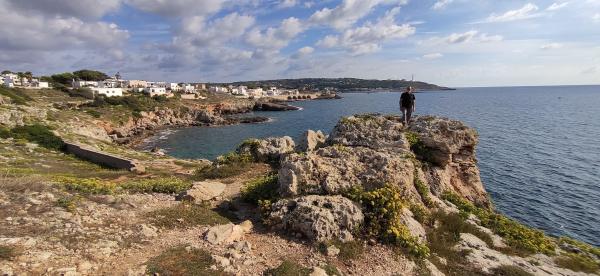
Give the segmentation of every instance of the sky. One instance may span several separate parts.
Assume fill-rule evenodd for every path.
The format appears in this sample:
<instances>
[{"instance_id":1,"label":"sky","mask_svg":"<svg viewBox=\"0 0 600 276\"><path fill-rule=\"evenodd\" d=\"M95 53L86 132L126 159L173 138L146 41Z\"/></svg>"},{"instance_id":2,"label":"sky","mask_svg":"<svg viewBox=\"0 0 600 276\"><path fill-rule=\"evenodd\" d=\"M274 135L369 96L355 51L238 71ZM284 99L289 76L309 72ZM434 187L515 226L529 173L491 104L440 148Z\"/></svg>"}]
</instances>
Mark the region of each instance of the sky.
<instances>
[{"instance_id":1,"label":"sky","mask_svg":"<svg viewBox=\"0 0 600 276\"><path fill-rule=\"evenodd\" d=\"M555 85L600 84L600 0L528 0L324 0L318 1L288 0L0 0L0 70L27 71L40 75L85 69L99 70L112 75L118 72L126 79L159 80L177 82L220 82L309 77L351 77L373 79L410 79L412 75L418 80L453 87L478 86Z\"/></svg>"}]
</instances>

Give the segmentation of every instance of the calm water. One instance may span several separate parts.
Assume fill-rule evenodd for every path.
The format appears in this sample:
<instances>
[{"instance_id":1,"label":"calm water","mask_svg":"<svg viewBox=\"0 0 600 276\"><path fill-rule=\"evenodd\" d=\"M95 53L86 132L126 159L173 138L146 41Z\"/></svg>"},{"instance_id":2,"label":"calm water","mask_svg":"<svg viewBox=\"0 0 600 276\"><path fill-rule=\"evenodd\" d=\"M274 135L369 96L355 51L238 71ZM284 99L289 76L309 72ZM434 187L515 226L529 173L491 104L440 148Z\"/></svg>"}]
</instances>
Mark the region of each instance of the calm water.
<instances>
[{"instance_id":1,"label":"calm water","mask_svg":"<svg viewBox=\"0 0 600 276\"><path fill-rule=\"evenodd\" d=\"M600 85L571 87L469 88L446 92L429 92L417 94L417 114L434 114L462 120L480 132L480 143L477 153L483 180L498 209L509 216L554 235L567 235L600 246ZM256 125L241 125L222 127L180 129L158 140L158 146L167 150L171 155L183 158L212 158L229 151L246 138L290 135L296 139L307 129L319 129L329 132L341 116L367 112L396 113L399 93L344 94L343 100L297 102L296 105L303 107L303 111L285 112L272 112L257 114L273 118L273 122Z\"/></svg>"}]
</instances>

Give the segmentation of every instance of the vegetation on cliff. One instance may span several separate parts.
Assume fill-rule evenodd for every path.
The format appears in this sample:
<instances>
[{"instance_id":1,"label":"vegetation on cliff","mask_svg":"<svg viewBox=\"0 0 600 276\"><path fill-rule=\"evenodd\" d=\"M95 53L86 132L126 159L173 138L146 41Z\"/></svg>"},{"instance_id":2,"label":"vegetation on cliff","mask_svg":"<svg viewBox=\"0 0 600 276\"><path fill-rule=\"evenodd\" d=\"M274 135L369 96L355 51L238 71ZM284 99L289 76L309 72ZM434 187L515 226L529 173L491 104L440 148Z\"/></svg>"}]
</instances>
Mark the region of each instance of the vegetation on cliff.
<instances>
[{"instance_id":1,"label":"vegetation on cliff","mask_svg":"<svg viewBox=\"0 0 600 276\"><path fill-rule=\"evenodd\" d=\"M345 78L302 78L300 79L287 79L237 82L231 84L234 85L244 85L250 87L273 87L271 86L281 87L289 89L310 90L321 90L330 89L342 91L376 90L378 89L393 90L400 90L410 86L420 90L437 90L448 89L445 87L441 87L436 85L418 81L398 80L383 80L367 79Z\"/></svg>"}]
</instances>

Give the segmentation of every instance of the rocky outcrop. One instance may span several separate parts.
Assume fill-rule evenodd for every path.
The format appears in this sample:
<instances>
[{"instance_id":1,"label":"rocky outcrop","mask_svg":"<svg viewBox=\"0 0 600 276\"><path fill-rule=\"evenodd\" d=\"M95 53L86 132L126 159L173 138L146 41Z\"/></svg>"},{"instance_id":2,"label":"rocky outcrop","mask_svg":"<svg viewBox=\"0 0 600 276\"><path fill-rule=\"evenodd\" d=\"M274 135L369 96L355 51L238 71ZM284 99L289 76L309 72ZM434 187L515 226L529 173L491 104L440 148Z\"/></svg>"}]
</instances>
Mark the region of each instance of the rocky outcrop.
<instances>
[{"instance_id":1,"label":"rocky outcrop","mask_svg":"<svg viewBox=\"0 0 600 276\"><path fill-rule=\"evenodd\" d=\"M298 107L285 104L268 102L270 103L264 102L259 102L255 104L254 110L259 111L289 111L300 110L300 108Z\"/></svg>"},{"instance_id":2,"label":"rocky outcrop","mask_svg":"<svg viewBox=\"0 0 600 276\"><path fill-rule=\"evenodd\" d=\"M413 149L418 158L428 161L430 165L423 168L426 179L433 193L439 195L444 191L452 191L481 206L489 206L490 202L481 180L475 153L475 149L478 142L478 135L476 131L459 121L431 116L418 116L409 127L409 131L416 134L417 141L414 142Z\"/></svg>"},{"instance_id":3,"label":"rocky outcrop","mask_svg":"<svg viewBox=\"0 0 600 276\"><path fill-rule=\"evenodd\" d=\"M248 154L252 156L254 160L261 162L278 162L281 158L283 156L289 153L294 152L295 144L292 138L288 136L282 137L273 137L262 140L256 139L249 140L243 143L238 147L237 152L241 154Z\"/></svg>"},{"instance_id":4,"label":"rocky outcrop","mask_svg":"<svg viewBox=\"0 0 600 276\"><path fill-rule=\"evenodd\" d=\"M324 196L310 195L291 199L281 200L274 204L272 211L269 216L269 220L272 224L289 232L295 232L308 239L316 241L324 241L336 239L347 241L353 239L352 231L358 227L363 222L364 218L363 214L360 208L357 204L346 198L341 196Z\"/></svg>"},{"instance_id":5,"label":"rocky outcrop","mask_svg":"<svg viewBox=\"0 0 600 276\"><path fill-rule=\"evenodd\" d=\"M225 191L226 185L219 182L214 182L204 181L202 182L195 182L190 189L179 194L176 198L178 200L188 201L198 203L196 204L201 204L205 201L211 200L219 196Z\"/></svg>"},{"instance_id":6,"label":"rocky outcrop","mask_svg":"<svg viewBox=\"0 0 600 276\"><path fill-rule=\"evenodd\" d=\"M320 130L316 131L311 130L307 130L301 138L298 145L298 149L299 151L308 152L313 151L322 146L325 144L326 138L325 134L321 131Z\"/></svg>"},{"instance_id":7,"label":"rocky outcrop","mask_svg":"<svg viewBox=\"0 0 600 276\"><path fill-rule=\"evenodd\" d=\"M400 119L396 117L386 117L375 114L369 114L367 115L359 115L343 118L335 127L327 140L328 144L333 145L337 144L352 147L365 147L380 151L388 151L400 153L408 153L410 146L403 132L404 127Z\"/></svg>"}]
</instances>

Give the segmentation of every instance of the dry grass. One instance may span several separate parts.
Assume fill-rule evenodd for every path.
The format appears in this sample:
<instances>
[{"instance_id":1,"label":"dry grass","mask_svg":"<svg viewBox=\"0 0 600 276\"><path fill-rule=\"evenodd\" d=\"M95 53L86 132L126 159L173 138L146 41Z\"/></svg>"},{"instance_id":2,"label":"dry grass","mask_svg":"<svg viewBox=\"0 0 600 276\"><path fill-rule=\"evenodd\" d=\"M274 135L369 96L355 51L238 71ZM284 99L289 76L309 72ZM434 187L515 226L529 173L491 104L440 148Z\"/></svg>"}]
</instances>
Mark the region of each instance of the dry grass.
<instances>
[{"instance_id":1,"label":"dry grass","mask_svg":"<svg viewBox=\"0 0 600 276\"><path fill-rule=\"evenodd\" d=\"M230 223L230 220L211 209L207 206L205 206L182 202L172 207L161 209L148 213L147 216L155 226L171 229L191 227L198 225L214 225Z\"/></svg>"},{"instance_id":2,"label":"dry grass","mask_svg":"<svg viewBox=\"0 0 600 276\"><path fill-rule=\"evenodd\" d=\"M49 190L51 187L47 184L45 182L42 177L38 176L28 176L16 175L9 170L4 171L0 172L0 191L11 193L21 194L29 192L43 192Z\"/></svg>"},{"instance_id":3,"label":"dry grass","mask_svg":"<svg viewBox=\"0 0 600 276\"><path fill-rule=\"evenodd\" d=\"M180 246L178 247L172 248L147 261L147 275L212 275L216 276L227 275L231 275L219 270L212 270L210 267L215 264L209 252L203 250Z\"/></svg>"}]
</instances>

